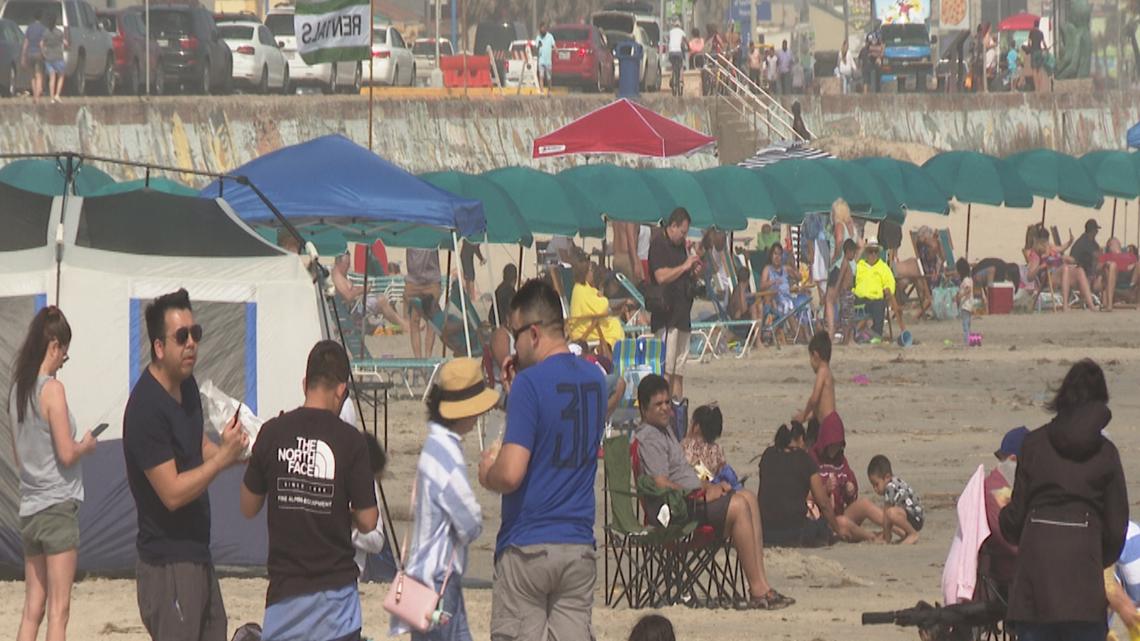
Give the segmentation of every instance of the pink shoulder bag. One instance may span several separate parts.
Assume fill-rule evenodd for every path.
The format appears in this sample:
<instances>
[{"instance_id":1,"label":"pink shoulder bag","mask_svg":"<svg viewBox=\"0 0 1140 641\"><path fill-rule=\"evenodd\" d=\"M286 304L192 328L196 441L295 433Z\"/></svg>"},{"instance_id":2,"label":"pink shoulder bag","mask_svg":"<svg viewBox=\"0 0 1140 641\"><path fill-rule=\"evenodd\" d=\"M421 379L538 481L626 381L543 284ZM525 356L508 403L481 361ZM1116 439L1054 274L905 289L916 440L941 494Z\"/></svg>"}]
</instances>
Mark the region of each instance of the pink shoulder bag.
<instances>
[{"instance_id":1,"label":"pink shoulder bag","mask_svg":"<svg viewBox=\"0 0 1140 641\"><path fill-rule=\"evenodd\" d=\"M442 597L451 574L456 556L456 549L452 551L443 583L439 592L406 574L405 567L406 557L408 553L408 532L412 529L410 524L403 538L403 544L396 574L384 601L383 606L386 611L404 622L415 631L423 633L429 631L433 626L446 624L450 616L442 610ZM415 494L418 487L418 475L412 490L410 513L414 514Z\"/></svg>"}]
</instances>

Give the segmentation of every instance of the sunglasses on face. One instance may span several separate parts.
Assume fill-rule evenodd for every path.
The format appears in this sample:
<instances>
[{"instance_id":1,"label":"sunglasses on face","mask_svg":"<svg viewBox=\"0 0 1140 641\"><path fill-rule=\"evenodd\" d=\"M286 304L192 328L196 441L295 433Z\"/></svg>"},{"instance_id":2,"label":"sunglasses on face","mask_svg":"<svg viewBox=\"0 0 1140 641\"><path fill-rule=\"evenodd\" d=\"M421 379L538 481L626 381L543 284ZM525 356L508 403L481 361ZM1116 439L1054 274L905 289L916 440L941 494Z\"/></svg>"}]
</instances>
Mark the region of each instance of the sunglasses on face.
<instances>
[{"instance_id":1,"label":"sunglasses on face","mask_svg":"<svg viewBox=\"0 0 1140 641\"><path fill-rule=\"evenodd\" d=\"M196 344L201 341L203 337L203 329L200 324L196 324L189 327L182 327L175 331L171 338L180 346L185 346L189 339L192 338Z\"/></svg>"},{"instance_id":2,"label":"sunglasses on face","mask_svg":"<svg viewBox=\"0 0 1140 641\"><path fill-rule=\"evenodd\" d=\"M517 329L513 330L512 334L513 338L513 341L517 344L521 336L532 328L537 327L544 324L541 322L533 322L524 325Z\"/></svg>"}]
</instances>

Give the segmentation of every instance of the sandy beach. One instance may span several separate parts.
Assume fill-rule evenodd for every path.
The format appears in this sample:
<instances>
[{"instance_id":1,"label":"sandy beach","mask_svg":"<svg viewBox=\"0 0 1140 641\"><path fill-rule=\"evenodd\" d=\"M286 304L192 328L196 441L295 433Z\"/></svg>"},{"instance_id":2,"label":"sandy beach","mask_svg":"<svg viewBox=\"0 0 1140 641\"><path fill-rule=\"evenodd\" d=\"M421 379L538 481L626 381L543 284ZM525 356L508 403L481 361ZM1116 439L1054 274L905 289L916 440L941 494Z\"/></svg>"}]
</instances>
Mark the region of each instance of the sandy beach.
<instances>
[{"instance_id":1,"label":"sandy beach","mask_svg":"<svg viewBox=\"0 0 1140 641\"><path fill-rule=\"evenodd\" d=\"M674 606L664 611L676 624L679 640L704 641L758 637L799 640L914 639L917 632L885 626L864 629L859 622L862 611L896 609L939 598L941 569L955 526L953 500L977 465L992 466L992 454L1004 430L1023 424L1034 428L1045 422L1044 398L1072 362L1087 356L1098 360L1107 370L1114 419L1109 428L1130 471L1129 457L1140 447L1140 403L1133 393L1140 381L1140 311L1122 310L1109 314L1082 312L985 317L975 322L985 341L981 348L945 347L943 340L961 338L957 322L924 322L911 327L918 344L906 350L892 345L839 347L833 356L838 405L848 427L848 456L863 485L867 461L877 452L889 455L896 471L923 495L929 516L920 541L913 547L840 544L825 550L767 550L766 560L773 585L799 600L796 606L780 612L703 611ZM691 366L685 383L693 406L718 399L726 417L724 443L729 461L743 474L754 470L747 462L769 443L776 427L800 406L812 379L804 346L760 349L744 360L728 358ZM133 580L87 579L75 584L69 638L140 641L146 638L138 617ZM423 433L423 410L418 402L403 400L391 404L391 464L385 486L402 535L407 509L405 503ZM467 579L485 586L466 590L474 638L488 638L492 547L499 520L498 498L479 488L486 530L474 547ZM266 581L262 578L225 578L221 584L232 629L244 622L260 620ZM600 564L598 596L594 619L598 639L620 641L643 612L602 606ZM366 636L376 639L387 636L381 603L386 585L367 585L362 588ZM0 583L0 629L16 630L24 584L14 581ZM477 457L477 439L468 437L465 448L471 461ZM850 382L859 374L871 382L863 387Z\"/></svg>"}]
</instances>

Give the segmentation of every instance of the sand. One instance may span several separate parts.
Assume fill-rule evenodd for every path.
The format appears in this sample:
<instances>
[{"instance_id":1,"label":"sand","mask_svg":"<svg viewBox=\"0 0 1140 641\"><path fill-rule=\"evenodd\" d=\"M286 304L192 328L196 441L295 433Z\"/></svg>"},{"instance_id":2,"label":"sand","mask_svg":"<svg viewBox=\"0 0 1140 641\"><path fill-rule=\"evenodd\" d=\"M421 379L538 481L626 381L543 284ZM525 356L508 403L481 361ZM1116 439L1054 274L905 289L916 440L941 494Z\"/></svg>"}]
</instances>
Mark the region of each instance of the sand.
<instances>
[{"instance_id":1,"label":"sand","mask_svg":"<svg viewBox=\"0 0 1140 641\"><path fill-rule=\"evenodd\" d=\"M911 327L918 344L906 350L892 345L839 347L833 357L839 407L848 425L848 457L865 486L863 471L871 455L886 453L897 471L924 496L929 520L914 547L841 544L821 551L768 550L766 556L772 583L799 601L782 612L705 611L674 607L664 611L676 624L679 640L704 641L758 637L797 640L914 639L916 632L887 626L860 627L860 612L904 608L920 599L939 600L941 568L955 527L953 500L974 468L995 463L992 454L1005 430L1023 424L1034 428L1047 420L1042 405L1050 385L1057 383L1070 363L1087 356L1099 360L1107 371L1114 415L1110 430L1124 457L1126 471L1140 442L1135 426L1140 417L1140 407L1132 392L1140 381L1140 311L1099 314L1080 312L985 317L975 322L985 341L981 348L944 347L943 341L960 337L957 322L924 322ZM686 389L693 405L718 399L726 417L724 443L729 461L743 474L754 469L747 462L769 442L776 427L800 407L812 380L804 347L758 350L742 361L729 358L690 366ZM133 581L89 578L75 584L70 639L145 640L137 613ZM392 403L390 433L392 462L386 487L398 520L406 518L406 499L423 431L422 406L406 400ZM221 584L232 627L260 619L265 585L264 578L225 578ZM468 580L486 585L491 576L491 550L499 521L498 499L479 488L487 528L473 550ZM598 639L620 641L643 611L605 608L600 601L601 577L594 619ZM369 584L362 589L366 635L376 639L387 635L381 603L387 586ZM22 582L0 582L0 629L15 631L22 603ZM488 639L490 592L484 588L466 590L474 637ZM468 438L464 448L472 461L477 456L476 438ZM855 375L865 375L871 383L861 387L850 382Z\"/></svg>"}]
</instances>

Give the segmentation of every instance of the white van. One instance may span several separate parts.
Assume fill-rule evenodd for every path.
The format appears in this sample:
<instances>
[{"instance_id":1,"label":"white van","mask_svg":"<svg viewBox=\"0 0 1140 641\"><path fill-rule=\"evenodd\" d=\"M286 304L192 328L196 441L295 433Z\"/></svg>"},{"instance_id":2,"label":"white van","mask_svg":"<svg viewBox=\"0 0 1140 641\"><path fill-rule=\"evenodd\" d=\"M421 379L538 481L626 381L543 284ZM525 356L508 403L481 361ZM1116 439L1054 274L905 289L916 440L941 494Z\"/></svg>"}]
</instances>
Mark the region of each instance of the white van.
<instances>
[{"instance_id":1,"label":"white van","mask_svg":"<svg viewBox=\"0 0 1140 641\"><path fill-rule=\"evenodd\" d=\"M295 7L290 4L278 4L266 15L265 22L285 56L288 65L290 84L294 86L320 86L325 93L330 94L340 91L351 93L360 94L362 85L362 64L358 61L350 61L309 65L303 60L297 50L295 32Z\"/></svg>"}]
</instances>

